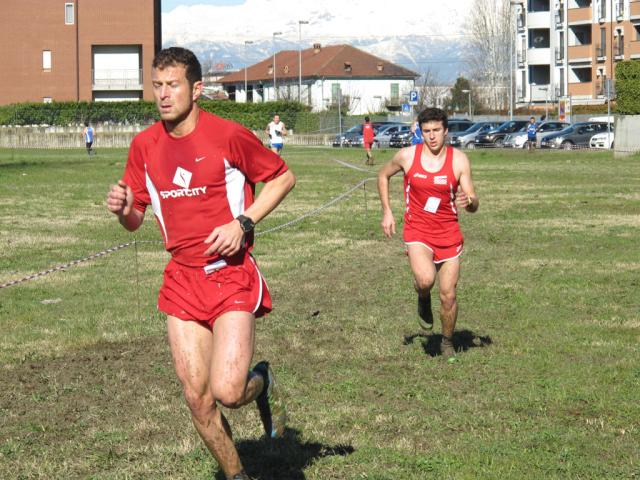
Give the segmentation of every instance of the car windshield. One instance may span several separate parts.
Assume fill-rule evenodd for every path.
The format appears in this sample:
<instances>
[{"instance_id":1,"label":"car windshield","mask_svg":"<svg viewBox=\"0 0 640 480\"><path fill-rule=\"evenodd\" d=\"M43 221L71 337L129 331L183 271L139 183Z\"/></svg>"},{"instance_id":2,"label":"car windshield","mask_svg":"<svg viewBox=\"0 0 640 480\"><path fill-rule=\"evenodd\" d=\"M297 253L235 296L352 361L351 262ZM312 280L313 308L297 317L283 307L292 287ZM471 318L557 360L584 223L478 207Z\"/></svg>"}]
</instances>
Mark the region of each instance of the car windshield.
<instances>
[{"instance_id":1,"label":"car windshield","mask_svg":"<svg viewBox=\"0 0 640 480\"><path fill-rule=\"evenodd\" d=\"M356 125L343 132L346 133L361 133L362 130L362 126L360 125Z\"/></svg>"},{"instance_id":2,"label":"car windshield","mask_svg":"<svg viewBox=\"0 0 640 480\"><path fill-rule=\"evenodd\" d=\"M472 125L470 127L460 133L468 134L466 133L472 133L477 131L481 129L485 124L480 122Z\"/></svg>"},{"instance_id":3,"label":"car windshield","mask_svg":"<svg viewBox=\"0 0 640 480\"><path fill-rule=\"evenodd\" d=\"M501 133L515 131L513 130L517 128L518 123L514 121L507 121L498 127L497 131Z\"/></svg>"},{"instance_id":4,"label":"car windshield","mask_svg":"<svg viewBox=\"0 0 640 480\"><path fill-rule=\"evenodd\" d=\"M569 126L563 129L556 133L559 135L562 134L572 133L574 130L574 126Z\"/></svg>"}]
</instances>

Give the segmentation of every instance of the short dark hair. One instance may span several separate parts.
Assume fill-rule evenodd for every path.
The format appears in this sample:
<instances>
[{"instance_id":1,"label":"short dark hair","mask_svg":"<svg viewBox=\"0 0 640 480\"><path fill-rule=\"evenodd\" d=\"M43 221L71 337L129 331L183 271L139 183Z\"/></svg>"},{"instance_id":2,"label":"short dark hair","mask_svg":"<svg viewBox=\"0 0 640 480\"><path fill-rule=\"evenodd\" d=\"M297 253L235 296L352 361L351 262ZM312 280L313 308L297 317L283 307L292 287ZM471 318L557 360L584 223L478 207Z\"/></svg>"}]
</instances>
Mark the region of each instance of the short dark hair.
<instances>
[{"instance_id":1,"label":"short dark hair","mask_svg":"<svg viewBox=\"0 0 640 480\"><path fill-rule=\"evenodd\" d=\"M365 122L369 122L370 121L370 117L369 116L365 116L364 118Z\"/></svg>"},{"instance_id":2,"label":"short dark hair","mask_svg":"<svg viewBox=\"0 0 640 480\"><path fill-rule=\"evenodd\" d=\"M442 122L444 129L448 129L448 119L447 115L445 111L439 108L428 107L421 111L418 117L418 125L421 127L423 123L427 123L433 121L438 121Z\"/></svg>"},{"instance_id":3,"label":"short dark hair","mask_svg":"<svg viewBox=\"0 0 640 480\"><path fill-rule=\"evenodd\" d=\"M196 81L202 81L202 71L200 62L192 51L181 47L170 47L159 51L154 58L152 65L153 69L163 69L170 66L183 65L186 71L186 77L192 87Z\"/></svg>"}]
</instances>

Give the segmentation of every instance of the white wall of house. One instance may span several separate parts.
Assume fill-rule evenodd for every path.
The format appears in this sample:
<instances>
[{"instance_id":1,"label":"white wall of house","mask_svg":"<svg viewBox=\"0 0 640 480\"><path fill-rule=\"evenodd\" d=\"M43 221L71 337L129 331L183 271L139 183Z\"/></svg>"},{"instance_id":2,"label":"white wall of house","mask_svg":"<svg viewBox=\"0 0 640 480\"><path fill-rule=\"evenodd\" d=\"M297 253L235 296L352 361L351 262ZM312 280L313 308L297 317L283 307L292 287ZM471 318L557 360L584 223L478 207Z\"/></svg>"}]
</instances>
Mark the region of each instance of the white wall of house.
<instances>
[{"instance_id":1,"label":"white wall of house","mask_svg":"<svg viewBox=\"0 0 640 480\"><path fill-rule=\"evenodd\" d=\"M348 97L349 114L357 115L384 110L386 101L392 100L392 96L397 95L398 104L404 103L408 94L414 87L414 80L396 79L319 79L310 84L303 79L302 92L301 98L303 103L310 104L313 111L322 111L335 104L338 85L344 102ZM278 94L278 99L298 100L298 82L277 82ZM253 86L253 102L275 101L276 97L272 82L263 84L263 96L259 95L253 83L249 82L249 89ZM247 98L244 83L234 85L236 86L236 102L246 102Z\"/></svg>"}]
</instances>

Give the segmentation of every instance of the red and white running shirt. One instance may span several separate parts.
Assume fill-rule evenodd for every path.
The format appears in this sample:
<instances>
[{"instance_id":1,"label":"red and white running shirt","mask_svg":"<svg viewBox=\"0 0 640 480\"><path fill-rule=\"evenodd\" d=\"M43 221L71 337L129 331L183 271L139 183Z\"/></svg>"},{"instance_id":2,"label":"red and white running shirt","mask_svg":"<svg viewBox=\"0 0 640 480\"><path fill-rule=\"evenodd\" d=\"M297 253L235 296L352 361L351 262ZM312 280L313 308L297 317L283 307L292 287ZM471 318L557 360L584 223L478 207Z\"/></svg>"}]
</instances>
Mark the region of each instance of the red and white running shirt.
<instances>
[{"instance_id":1,"label":"red and white running shirt","mask_svg":"<svg viewBox=\"0 0 640 480\"><path fill-rule=\"evenodd\" d=\"M151 205L164 239L166 249L177 263L190 266L202 266L218 258L204 255L208 245L203 243L215 227L229 223L253 203L256 182L269 182L289 169L280 157L266 148L254 134L240 125L200 110L197 125L193 132L183 137L175 138L167 133L162 122L157 123L137 135L132 141L123 179L132 189L135 197L134 208L144 213L147 205ZM253 233L245 238L247 250L251 249L253 242Z\"/></svg>"},{"instance_id":2,"label":"red and white running shirt","mask_svg":"<svg viewBox=\"0 0 640 480\"><path fill-rule=\"evenodd\" d=\"M459 227L457 211L455 203L455 195L458 188L458 181L454 174L453 167L453 147L446 146L445 160L439 172L428 172L422 167L421 156L424 144L417 144L415 150L415 154L411 167L404 177L405 197L406 206L405 215L405 228L414 229L435 240L448 240L451 244L462 241L462 235Z\"/></svg>"}]
</instances>

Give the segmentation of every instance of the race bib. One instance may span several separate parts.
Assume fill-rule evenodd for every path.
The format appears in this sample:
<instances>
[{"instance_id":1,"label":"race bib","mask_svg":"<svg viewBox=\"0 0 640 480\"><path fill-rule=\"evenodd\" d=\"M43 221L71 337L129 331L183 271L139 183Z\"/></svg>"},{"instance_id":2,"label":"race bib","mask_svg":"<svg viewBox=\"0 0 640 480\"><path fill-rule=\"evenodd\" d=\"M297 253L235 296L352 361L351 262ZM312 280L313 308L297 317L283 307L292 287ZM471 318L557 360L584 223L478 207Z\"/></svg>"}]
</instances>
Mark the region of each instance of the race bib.
<instances>
[{"instance_id":1,"label":"race bib","mask_svg":"<svg viewBox=\"0 0 640 480\"><path fill-rule=\"evenodd\" d=\"M425 205L424 210L430 213L436 214L434 213L436 213L440 203L441 199L437 197L429 197Z\"/></svg>"}]
</instances>

